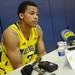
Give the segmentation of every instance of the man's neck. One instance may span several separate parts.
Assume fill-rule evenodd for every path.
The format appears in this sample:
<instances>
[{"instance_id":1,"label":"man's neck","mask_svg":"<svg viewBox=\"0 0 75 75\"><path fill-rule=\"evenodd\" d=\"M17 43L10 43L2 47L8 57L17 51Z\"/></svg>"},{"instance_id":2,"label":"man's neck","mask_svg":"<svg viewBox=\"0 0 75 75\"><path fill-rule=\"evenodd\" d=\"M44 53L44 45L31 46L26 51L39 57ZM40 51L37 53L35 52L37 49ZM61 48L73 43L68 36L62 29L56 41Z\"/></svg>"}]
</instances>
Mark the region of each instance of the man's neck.
<instances>
[{"instance_id":1,"label":"man's neck","mask_svg":"<svg viewBox=\"0 0 75 75\"><path fill-rule=\"evenodd\" d=\"M24 23L22 22L20 22L19 25L21 30L25 37L26 35L28 39L29 35L30 36L31 27L30 27Z\"/></svg>"}]
</instances>

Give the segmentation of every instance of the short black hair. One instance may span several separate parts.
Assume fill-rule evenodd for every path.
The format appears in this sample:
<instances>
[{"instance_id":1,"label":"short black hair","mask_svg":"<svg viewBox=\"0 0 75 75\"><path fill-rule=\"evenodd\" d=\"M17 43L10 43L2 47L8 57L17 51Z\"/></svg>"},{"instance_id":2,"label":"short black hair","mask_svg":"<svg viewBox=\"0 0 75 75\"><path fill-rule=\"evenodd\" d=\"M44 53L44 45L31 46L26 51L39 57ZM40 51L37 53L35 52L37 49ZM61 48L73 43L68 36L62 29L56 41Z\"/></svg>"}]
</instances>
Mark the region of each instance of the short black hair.
<instances>
[{"instance_id":1,"label":"short black hair","mask_svg":"<svg viewBox=\"0 0 75 75\"><path fill-rule=\"evenodd\" d=\"M27 8L28 5L31 6L39 7L33 2L31 1L23 1L19 6L18 8L17 15L19 15L19 13L24 13Z\"/></svg>"}]
</instances>

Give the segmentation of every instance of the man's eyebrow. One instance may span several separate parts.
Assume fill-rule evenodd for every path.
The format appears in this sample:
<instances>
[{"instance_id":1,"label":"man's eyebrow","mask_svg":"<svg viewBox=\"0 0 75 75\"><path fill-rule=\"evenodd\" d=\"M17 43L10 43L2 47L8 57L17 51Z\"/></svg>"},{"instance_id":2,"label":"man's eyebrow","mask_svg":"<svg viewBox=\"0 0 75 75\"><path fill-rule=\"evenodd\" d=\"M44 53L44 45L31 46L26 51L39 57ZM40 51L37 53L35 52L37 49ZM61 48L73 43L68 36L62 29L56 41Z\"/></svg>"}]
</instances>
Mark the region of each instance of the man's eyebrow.
<instances>
[{"instance_id":1,"label":"man's eyebrow","mask_svg":"<svg viewBox=\"0 0 75 75\"><path fill-rule=\"evenodd\" d=\"M38 11L36 12L32 10L30 12L39 14L38 13Z\"/></svg>"}]
</instances>

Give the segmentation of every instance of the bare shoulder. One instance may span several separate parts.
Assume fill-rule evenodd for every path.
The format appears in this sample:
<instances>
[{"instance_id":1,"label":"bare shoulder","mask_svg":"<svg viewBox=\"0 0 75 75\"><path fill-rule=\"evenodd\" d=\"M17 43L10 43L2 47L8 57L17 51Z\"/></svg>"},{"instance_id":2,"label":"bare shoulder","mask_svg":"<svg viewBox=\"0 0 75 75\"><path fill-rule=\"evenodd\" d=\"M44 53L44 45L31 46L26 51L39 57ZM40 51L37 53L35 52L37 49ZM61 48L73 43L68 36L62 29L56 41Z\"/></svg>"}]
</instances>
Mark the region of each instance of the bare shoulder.
<instances>
[{"instance_id":1,"label":"bare shoulder","mask_svg":"<svg viewBox=\"0 0 75 75\"><path fill-rule=\"evenodd\" d=\"M16 32L8 27L8 28L4 30L2 37L2 40L5 45L10 45L8 46L12 45L15 45L17 42L18 44L19 38Z\"/></svg>"},{"instance_id":2,"label":"bare shoulder","mask_svg":"<svg viewBox=\"0 0 75 75\"><path fill-rule=\"evenodd\" d=\"M3 37L9 38L12 37L18 37L17 33L13 30L8 27L8 28L4 30L3 35Z\"/></svg>"},{"instance_id":3,"label":"bare shoulder","mask_svg":"<svg viewBox=\"0 0 75 75\"><path fill-rule=\"evenodd\" d=\"M36 26L39 36L42 36L43 34L43 33L42 29L40 25L38 25Z\"/></svg>"}]
</instances>

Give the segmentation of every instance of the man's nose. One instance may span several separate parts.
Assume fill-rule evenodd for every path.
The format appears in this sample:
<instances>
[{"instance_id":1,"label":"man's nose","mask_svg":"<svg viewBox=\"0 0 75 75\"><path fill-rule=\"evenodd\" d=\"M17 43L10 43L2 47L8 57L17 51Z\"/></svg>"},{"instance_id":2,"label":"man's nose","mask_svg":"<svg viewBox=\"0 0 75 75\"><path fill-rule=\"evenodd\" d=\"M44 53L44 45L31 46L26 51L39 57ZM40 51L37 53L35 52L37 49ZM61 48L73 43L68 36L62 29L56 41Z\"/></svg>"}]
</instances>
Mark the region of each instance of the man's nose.
<instances>
[{"instance_id":1,"label":"man's nose","mask_svg":"<svg viewBox=\"0 0 75 75\"><path fill-rule=\"evenodd\" d=\"M34 16L34 19L38 19L38 15L36 13Z\"/></svg>"}]
</instances>

